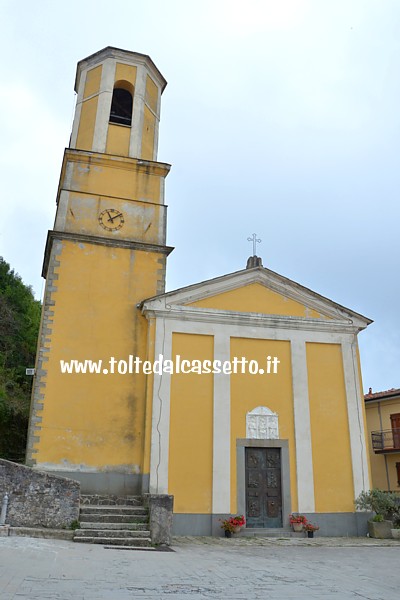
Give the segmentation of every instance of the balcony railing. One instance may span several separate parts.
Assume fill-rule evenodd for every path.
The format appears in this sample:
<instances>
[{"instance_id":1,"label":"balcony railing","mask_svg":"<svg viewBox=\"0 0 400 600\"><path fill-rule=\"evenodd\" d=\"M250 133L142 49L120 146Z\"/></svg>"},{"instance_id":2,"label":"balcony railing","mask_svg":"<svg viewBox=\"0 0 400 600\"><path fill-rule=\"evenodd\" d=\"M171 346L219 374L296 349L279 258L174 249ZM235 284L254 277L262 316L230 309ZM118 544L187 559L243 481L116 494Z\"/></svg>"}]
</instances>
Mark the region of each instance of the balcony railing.
<instances>
[{"instance_id":1,"label":"balcony railing","mask_svg":"<svg viewBox=\"0 0 400 600\"><path fill-rule=\"evenodd\" d=\"M381 453L400 452L400 428L392 428L394 429L375 431L371 432L372 442L372 447L375 453Z\"/></svg>"}]
</instances>

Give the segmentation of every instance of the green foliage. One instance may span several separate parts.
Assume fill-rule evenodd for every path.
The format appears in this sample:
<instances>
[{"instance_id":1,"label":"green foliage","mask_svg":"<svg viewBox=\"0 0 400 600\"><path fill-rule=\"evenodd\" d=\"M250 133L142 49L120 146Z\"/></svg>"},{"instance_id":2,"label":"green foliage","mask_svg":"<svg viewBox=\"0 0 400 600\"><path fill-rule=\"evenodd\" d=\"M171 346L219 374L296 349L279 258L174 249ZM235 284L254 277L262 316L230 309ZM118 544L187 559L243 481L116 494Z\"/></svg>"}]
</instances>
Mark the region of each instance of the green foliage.
<instances>
[{"instance_id":1,"label":"green foliage","mask_svg":"<svg viewBox=\"0 0 400 600\"><path fill-rule=\"evenodd\" d=\"M372 521L377 522L383 522L384 520L384 518L382 514L376 514L372 519Z\"/></svg>"},{"instance_id":2,"label":"green foliage","mask_svg":"<svg viewBox=\"0 0 400 600\"><path fill-rule=\"evenodd\" d=\"M387 519L391 520L397 509L397 495L391 492L387 492L378 489L374 489L367 492L362 492L355 501L356 508L360 510L369 510L374 512L378 515L382 516L382 520Z\"/></svg>"},{"instance_id":3,"label":"green foliage","mask_svg":"<svg viewBox=\"0 0 400 600\"><path fill-rule=\"evenodd\" d=\"M76 531L74 530L79 529L81 528L79 520L73 520L70 525L70 529Z\"/></svg>"},{"instance_id":4,"label":"green foliage","mask_svg":"<svg viewBox=\"0 0 400 600\"><path fill-rule=\"evenodd\" d=\"M32 379L25 375L25 369L34 365L38 332L40 320L40 302L35 300L31 289L22 282L21 278L10 269L10 265L0 256L0 458L23 462L25 457L26 436L29 416L30 395Z\"/></svg>"}]
</instances>

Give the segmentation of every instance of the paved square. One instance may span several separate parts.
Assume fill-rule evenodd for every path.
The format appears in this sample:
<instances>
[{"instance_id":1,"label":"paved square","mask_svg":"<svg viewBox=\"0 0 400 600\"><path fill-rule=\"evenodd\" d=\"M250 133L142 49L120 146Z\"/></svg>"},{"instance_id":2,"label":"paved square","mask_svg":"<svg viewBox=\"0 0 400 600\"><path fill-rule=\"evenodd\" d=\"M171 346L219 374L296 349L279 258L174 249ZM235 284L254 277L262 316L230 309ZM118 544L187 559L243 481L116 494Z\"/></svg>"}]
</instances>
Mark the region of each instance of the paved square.
<instances>
[{"instance_id":1,"label":"paved square","mask_svg":"<svg viewBox=\"0 0 400 600\"><path fill-rule=\"evenodd\" d=\"M400 544L395 542L380 544L373 540L328 540L324 538L312 540L262 540L247 538L228 540L221 538L177 538L174 552L109 550L97 545L88 545L56 540L8 537L0 539L0 600L71 600L188 599L200 598L237 600L262 599L383 600L397 600L400 596Z\"/></svg>"}]
</instances>

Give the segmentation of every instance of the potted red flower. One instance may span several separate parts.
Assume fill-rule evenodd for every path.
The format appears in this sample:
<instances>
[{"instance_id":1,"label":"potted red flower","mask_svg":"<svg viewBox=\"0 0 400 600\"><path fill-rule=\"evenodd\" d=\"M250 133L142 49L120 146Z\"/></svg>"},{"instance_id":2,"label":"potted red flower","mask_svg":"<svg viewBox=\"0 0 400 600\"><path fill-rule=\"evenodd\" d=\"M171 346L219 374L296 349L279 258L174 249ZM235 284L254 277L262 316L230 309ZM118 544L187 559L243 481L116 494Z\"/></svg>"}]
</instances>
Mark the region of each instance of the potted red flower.
<instances>
[{"instance_id":1,"label":"potted red flower","mask_svg":"<svg viewBox=\"0 0 400 600\"><path fill-rule=\"evenodd\" d=\"M289 520L295 532L299 532L303 531L308 522L307 518L303 515L294 513L289 515Z\"/></svg>"},{"instance_id":2,"label":"potted red flower","mask_svg":"<svg viewBox=\"0 0 400 600\"><path fill-rule=\"evenodd\" d=\"M314 536L314 532L318 530L319 530L319 526L313 524L309 522L307 522L304 527L304 529L307 533L308 538L313 538Z\"/></svg>"},{"instance_id":3,"label":"potted red flower","mask_svg":"<svg viewBox=\"0 0 400 600\"><path fill-rule=\"evenodd\" d=\"M243 515L237 515L239 516L232 517L231 520L234 527L234 532L237 533L238 533L245 524L245 519Z\"/></svg>"},{"instance_id":4,"label":"potted red flower","mask_svg":"<svg viewBox=\"0 0 400 600\"><path fill-rule=\"evenodd\" d=\"M221 528L223 528L225 532L225 537L231 537L232 533L236 533L240 532L241 527L245 526L245 519L243 515L238 515L224 520L220 520L221 522Z\"/></svg>"}]
</instances>

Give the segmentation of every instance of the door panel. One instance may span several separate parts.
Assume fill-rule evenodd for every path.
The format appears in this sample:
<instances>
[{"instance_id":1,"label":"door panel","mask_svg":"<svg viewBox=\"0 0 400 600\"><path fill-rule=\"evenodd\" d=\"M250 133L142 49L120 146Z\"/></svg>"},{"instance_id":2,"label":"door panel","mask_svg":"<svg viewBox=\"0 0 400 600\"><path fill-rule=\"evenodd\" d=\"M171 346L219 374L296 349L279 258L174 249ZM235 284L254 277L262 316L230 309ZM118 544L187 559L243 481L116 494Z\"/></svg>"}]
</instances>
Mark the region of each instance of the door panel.
<instances>
[{"instance_id":1,"label":"door panel","mask_svg":"<svg viewBox=\"0 0 400 600\"><path fill-rule=\"evenodd\" d=\"M281 481L281 452L280 448L245 448L245 455L246 477L246 517L247 527L251 528L262 527L266 528L270 527L273 528L282 527L282 504Z\"/></svg>"}]
</instances>

